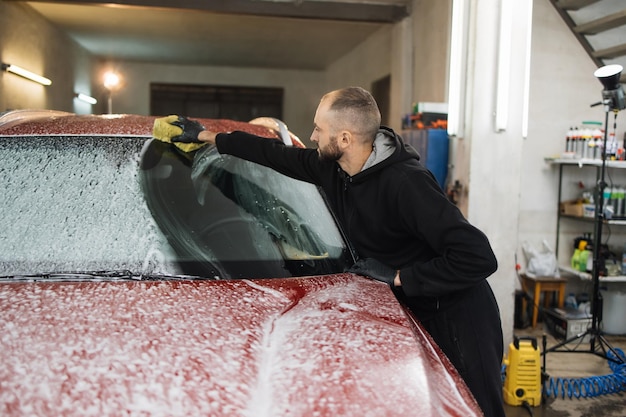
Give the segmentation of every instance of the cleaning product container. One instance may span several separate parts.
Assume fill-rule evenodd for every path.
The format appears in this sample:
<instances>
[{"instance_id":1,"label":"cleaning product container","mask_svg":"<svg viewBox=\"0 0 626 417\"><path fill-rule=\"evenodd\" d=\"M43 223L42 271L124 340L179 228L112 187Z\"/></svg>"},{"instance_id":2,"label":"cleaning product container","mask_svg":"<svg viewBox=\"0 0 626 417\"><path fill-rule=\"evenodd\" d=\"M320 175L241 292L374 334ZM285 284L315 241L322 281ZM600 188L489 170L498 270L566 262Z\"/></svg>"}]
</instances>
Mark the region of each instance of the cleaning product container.
<instances>
[{"instance_id":1,"label":"cleaning product container","mask_svg":"<svg viewBox=\"0 0 626 417\"><path fill-rule=\"evenodd\" d=\"M604 333L615 335L622 335L626 334L626 283L606 283L606 289L601 291L602 297L602 329Z\"/></svg>"}]
</instances>

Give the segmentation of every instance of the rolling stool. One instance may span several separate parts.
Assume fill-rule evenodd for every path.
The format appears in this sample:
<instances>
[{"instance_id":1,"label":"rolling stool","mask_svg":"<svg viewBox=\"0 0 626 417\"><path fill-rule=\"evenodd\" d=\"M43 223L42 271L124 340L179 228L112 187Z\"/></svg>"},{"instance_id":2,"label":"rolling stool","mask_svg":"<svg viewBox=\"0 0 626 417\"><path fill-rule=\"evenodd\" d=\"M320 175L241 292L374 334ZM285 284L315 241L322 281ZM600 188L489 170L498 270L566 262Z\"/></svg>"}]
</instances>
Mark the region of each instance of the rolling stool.
<instances>
[{"instance_id":1,"label":"rolling stool","mask_svg":"<svg viewBox=\"0 0 626 417\"><path fill-rule=\"evenodd\" d=\"M544 293L544 308L549 307L549 300L547 296L549 292L552 293L552 298L554 302L558 293L557 307L562 308L564 307L565 291L567 280L563 278L551 276L529 276L525 274L521 274L522 288L525 294L532 293L533 297L532 328L535 328L537 320L541 293ZM527 306L525 297L522 301L522 311L526 311Z\"/></svg>"}]
</instances>

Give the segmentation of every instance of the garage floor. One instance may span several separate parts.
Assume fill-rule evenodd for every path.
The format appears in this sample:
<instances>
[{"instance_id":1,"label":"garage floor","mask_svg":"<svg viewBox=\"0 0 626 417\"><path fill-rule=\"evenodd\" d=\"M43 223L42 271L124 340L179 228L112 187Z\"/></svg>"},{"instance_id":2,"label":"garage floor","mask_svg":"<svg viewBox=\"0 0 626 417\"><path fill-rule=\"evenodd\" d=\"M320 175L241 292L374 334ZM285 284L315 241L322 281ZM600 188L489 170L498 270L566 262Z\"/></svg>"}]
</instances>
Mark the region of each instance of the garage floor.
<instances>
[{"instance_id":1,"label":"garage floor","mask_svg":"<svg viewBox=\"0 0 626 417\"><path fill-rule=\"evenodd\" d=\"M552 396L546 400L538 407L531 407L532 415L525 407L505 405L506 417L590 417L594 416L611 417L626 417L626 390L619 393L604 395L592 398L566 398ZM571 377L575 378L608 375L613 373L608 364L608 360L604 358L591 353L590 343L578 340L564 346L559 350L576 350L578 353L560 352L548 352L546 359L546 371L550 377ZM560 341L545 332L542 323L538 323L535 330L529 328L514 331L517 336L529 336L536 337L540 348L542 345L542 337L546 333L548 350ZM626 336L619 336L603 335L612 348L619 348L626 352ZM508 356L508 345L505 349L505 355Z\"/></svg>"}]
</instances>

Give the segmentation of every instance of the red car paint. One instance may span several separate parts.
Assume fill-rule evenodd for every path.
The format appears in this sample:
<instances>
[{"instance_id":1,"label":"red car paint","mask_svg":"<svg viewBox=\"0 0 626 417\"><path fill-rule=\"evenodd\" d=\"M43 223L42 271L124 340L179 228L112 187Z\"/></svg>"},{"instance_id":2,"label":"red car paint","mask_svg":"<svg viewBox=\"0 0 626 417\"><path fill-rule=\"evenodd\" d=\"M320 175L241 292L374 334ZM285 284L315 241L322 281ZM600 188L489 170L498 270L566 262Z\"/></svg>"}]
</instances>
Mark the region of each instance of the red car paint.
<instances>
[{"instance_id":1,"label":"red car paint","mask_svg":"<svg viewBox=\"0 0 626 417\"><path fill-rule=\"evenodd\" d=\"M118 115L74 115L70 113L51 111L42 111L22 110L12 112L0 118L0 136L67 135L95 136L99 135L116 136L138 136L151 137L156 116ZM198 119L207 130L226 132L238 130L245 131L260 136L272 138L278 138L277 132L262 125L223 119L206 119L200 118ZM295 141L295 146L304 147L298 138L292 136Z\"/></svg>"},{"instance_id":2,"label":"red car paint","mask_svg":"<svg viewBox=\"0 0 626 417\"><path fill-rule=\"evenodd\" d=\"M412 326L387 286L348 273L330 276L261 280L171 282L17 283L0 285L0 325L2 361L0 368L0 414L7 416L38 415L56 416L151 415L174 416L385 416L409 415L424 416L465 416L480 415L470 395L451 366L420 326Z\"/></svg>"}]
</instances>

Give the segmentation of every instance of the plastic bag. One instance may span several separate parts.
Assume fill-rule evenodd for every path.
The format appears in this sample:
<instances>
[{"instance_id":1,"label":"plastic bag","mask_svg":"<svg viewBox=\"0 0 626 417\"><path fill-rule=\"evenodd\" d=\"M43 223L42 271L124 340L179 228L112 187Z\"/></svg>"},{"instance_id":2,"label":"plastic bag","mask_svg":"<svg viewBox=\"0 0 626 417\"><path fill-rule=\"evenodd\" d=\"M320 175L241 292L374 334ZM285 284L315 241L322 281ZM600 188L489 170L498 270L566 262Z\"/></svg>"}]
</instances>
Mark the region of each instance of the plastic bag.
<instances>
[{"instance_id":1,"label":"plastic bag","mask_svg":"<svg viewBox=\"0 0 626 417\"><path fill-rule=\"evenodd\" d=\"M545 239L542 242L542 249L537 249L527 242L523 243L522 248L527 261L526 274L534 276L549 276L560 277L557 259L555 254Z\"/></svg>"}]
</instances>

